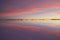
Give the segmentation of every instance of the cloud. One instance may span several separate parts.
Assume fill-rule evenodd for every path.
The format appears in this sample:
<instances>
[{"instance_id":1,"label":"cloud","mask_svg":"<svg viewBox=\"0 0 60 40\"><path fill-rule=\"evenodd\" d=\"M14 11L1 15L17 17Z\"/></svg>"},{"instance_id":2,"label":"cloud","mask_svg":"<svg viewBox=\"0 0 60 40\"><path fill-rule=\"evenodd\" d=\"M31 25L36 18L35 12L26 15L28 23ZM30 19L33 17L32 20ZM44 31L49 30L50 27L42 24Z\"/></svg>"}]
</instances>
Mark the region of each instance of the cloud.
<instances>
[{"instance_id":1,"label":"cloud","mask_svg":"<svg viewBox=\"0 0 60 40\"><path fill-rule=\"evenodd\" d=\"M58 0L11 0L7 1L8 0L0 2L3 4L1 4L2 8L0 15L1 17L1 15L4 16L9 16L13 15L13 16L18 14L23 15L21 14L26 14L27 11L28 13L27 14L31 13L29 12L34 12L43 10L55 8L60 8L60 1Z\"/></svg>"}]
</instances>

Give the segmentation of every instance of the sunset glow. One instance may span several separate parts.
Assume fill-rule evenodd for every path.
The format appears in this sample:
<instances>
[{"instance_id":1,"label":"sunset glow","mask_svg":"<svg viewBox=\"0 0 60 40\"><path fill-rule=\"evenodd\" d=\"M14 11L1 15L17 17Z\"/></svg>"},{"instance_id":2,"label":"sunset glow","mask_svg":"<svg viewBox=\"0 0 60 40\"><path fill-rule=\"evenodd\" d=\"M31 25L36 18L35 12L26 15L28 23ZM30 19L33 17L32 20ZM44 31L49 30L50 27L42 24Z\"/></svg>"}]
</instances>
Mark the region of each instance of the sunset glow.
<instances>
[{"instance_id":1,"label":"sunset glow","mask_svg":"<svg viewBox=\"0 0 60 40\"><path fill-rule=\"evenodd\" d=\"M2 32L3 35L4 33L3 37L4 37L3 39L6 40L4 38L5 38L4 36L5 34L6 36L6 39L8 38L8 40L11 40L9 38L11 38L13 40L13 39L16 40L15 38L17 38L17 40L41 40L41 39L44 40L51 40L49 39L54 40L60 40L60 0L2 0L1 3L0 16L0 25ZM11 37L7 35L11 35L12 34L14 35ZM26 38L28 39L23 39ZM37 36L38 34L38 38ZM5 28L7 29L4 29ZM15 35L17 36L14 36ZM38 39L35 39L36 38Z\"/></svg>"}]
</instances>

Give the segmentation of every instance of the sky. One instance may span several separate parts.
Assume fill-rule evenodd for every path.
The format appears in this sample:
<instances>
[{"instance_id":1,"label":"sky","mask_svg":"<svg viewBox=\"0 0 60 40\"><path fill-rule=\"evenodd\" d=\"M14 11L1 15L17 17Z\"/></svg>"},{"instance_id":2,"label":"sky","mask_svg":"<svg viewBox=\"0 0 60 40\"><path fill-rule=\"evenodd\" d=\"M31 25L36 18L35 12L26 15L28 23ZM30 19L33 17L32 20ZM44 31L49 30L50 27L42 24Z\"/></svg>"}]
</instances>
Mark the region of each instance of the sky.
<instances>
[{"instance_id":1,"label":"sky","mask_svg":"<svg viewBox=\"0 0 60 40\"><path fill-rule=\"evenodd\" d=\"M55 8L56 10L56 8L60 8L60 0L1 0L1 11L0 12L2 16L8 16L15 15L19 14L17 15L21 15L24 14L22 15L27 14L31 14L31 12L41 11L44 10ZM27 12L29 13L26 13ZM32 14L33 14L34 13L32 13Z\"/></svg>"},{"instance_id":2,"label":"sky","mask_svg":"<svg viewBox=\"0 0 60 40\"><path fill-rule=\"evenodd\" d=\"M27 19L32 19L33 18L33 19L38 19L41 18L41 19L47 19L45 21L23 21L24 22L14 21L12 22L11 20L9 23L8 21L0 21L0 27L1 27L1 30L3 30L1 32L4 37L2 37L3 38L3 40L5 40L5 39L8 40L8 39L11 39L11 40L17 40L18 39L18 40L23 40L26 39L26 40L35 40L35 39L34 39L35 37L34 36L38 36L36 37L36 40L38 39L39 40L42 38L42 40L46 39L47 40L49 39L49 40L51 39L51 40L55 40L56 39L56 40L59 40L60 38L59 37L60 37L60 34L59 33L60 33L60 21L51 21L51 20L48 20L48 19L60 19L60 0L2 0L0 1L1 4L0 6L1 6L1 9L0 9L0 19L20 19L21 18L25 19L26 17ZM25 37L26 35L23 37L24 34L21 35L21 32L24 32L25 34L28 34L31 35L31 36L27 36L27 37ZM16 39L14 39L15 38L13 34L13 32L14 32L14 34L16 34L15 36L18 36ZM11 38L11 36L10 35L13 35L14 38ZM10 37L7 37L7 33ZM26 33L26 31L30 31ZM9 32L6 32L6 31L9 31ZM35 34L35 33L38 33L38 34ZM16 30L18 30L18 32ZM19 32L20 30L21 32ZM33 31L32 33L31 31ZM39 32L41 33L39 34ZM27 37L29 37L29 39ZM4 32L5 29L5 32ZM3 35L6 34L6 35ZM11 28L9 29L9 28ZM40 30L42 30L40 31ZM12 32L12 31L14 31ZM9 34L10 33L10 35ZM44 34L44 33L46 33ZM33 36L31 37L31 36ZM40 39L39 38L40 37ZM7 38L9 38L7 39ZM23 38L25 38L23 39ZM23 30L24 30L24 31ZM16 33L17 32L17 33ZM43 32L43 33L42 33ZM19 34L20 33L20 34ZM34 33L34 34L33 33ZM34 34L35 34L35 35ZM42 34L42 35L41 35ZM46 34L46 35L45 35ZM47 34L48 34L48 35ZM19 36L18 36L19 35ZM21 36L20 36L21 35ZM41 35L41 36L40 35ZM44 36L45 35L45 36ZM46 36L47 35L47 36ZM51 35L51 36L50 36ZM46 36L46 37L45 37ZM5 37L6 37L6 38ZM19 38L20 37L20 38ZM38 37L38 38L37 37ZM49 37L50 37L50 38ZM18 39L19 38L19 39ZM21 38L22 38L22 39ZM33 38L33 39L32 39Z\"/></svg>"}]
</instances>

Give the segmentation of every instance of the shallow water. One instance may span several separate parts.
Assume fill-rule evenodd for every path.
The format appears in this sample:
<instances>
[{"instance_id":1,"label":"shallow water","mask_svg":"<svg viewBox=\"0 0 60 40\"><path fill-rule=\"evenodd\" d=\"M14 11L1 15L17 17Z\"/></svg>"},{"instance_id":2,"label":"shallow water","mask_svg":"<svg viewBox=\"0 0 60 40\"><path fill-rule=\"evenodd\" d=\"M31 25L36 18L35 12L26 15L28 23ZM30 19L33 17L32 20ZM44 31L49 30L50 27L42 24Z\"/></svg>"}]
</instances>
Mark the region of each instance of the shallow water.
<instances>
[{"instance_id":1,"label":"shallow water","mask_svg":"<svg viewBox=\"0 0 60 40\"><path fill-rule=\"evenodd\" d=\"M32 26L45 29L54 30L60 30L60 20L26 20L20 21L17 20L13 21L0 21L0 24L16 24L21 25Z\"/></svg>"}]
</instances>

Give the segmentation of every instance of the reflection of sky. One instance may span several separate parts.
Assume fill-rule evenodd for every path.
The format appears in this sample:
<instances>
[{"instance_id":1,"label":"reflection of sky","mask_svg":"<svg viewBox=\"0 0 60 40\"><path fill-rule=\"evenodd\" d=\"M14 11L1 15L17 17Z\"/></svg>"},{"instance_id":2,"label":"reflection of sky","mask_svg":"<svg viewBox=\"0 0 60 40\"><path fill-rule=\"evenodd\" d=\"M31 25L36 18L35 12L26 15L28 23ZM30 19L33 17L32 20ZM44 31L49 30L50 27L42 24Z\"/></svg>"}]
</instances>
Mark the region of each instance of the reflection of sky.
<instances>
[{"instance_id":1,"label":"reflection of sky","mask_svg":"<svg viewBox=\"0 0 60 40\"><path fill-rule=\"evenodd\" d=\"M33 21L29 20L26 21L26 20L22 21L4 21L2 22L1 20L1 24L15 24L22 25L33 26L37 28L41 28L51 30L60 30L60 20L37 20Z\"/></svg>"}]
</instances>

